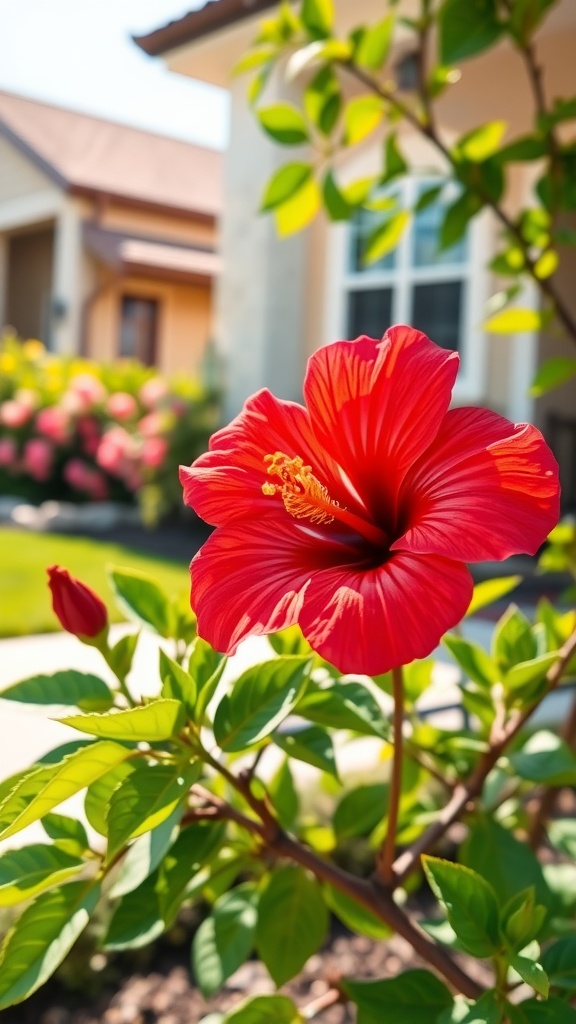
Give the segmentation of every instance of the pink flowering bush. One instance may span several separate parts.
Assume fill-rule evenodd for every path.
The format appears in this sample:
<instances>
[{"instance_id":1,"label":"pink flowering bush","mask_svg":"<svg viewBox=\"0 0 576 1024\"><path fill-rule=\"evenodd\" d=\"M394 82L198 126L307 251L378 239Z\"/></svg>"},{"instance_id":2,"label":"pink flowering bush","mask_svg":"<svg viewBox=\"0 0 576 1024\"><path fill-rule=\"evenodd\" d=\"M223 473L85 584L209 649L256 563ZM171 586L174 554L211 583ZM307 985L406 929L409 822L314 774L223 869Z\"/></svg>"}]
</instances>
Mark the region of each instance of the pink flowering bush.
<instances>
[{"instance_id":1,"label":"pink flowering bush","mask_svg":"<svg viewBox=\"0 0 576 1024\"><path fill-rule=\"evenodd\" d=\"M165 380L154 371L130 360L108 365L49 354L38 341L21 342L10 335L0 339L0 494L17 495L36 503L51 498L77 502L113 500L139 503L145 520L153 521L181 503L176 467L189 459L190 450L200 455L217 420L216 396L205 393L197 382Z\"/></svg>"}]
</instances>

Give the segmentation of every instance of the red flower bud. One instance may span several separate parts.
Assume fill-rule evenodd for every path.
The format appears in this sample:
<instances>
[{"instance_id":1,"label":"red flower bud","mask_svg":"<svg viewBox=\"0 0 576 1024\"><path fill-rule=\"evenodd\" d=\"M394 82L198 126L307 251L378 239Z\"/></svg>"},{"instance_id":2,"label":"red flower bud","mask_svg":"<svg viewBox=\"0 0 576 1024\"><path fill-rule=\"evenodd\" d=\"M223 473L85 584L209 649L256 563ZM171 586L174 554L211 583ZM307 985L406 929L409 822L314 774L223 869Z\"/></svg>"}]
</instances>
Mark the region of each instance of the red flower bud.
<instances>
[{"instance_id":1,"label":"red flower bud","mask_svg":"<svg viewBox=\"0 0 576 1024\"><path fill-rule=\"evenodd\" d=\"M47 569L52 597L53 609L63 628L76 636L93 638L104 630L108 622L108 616L106 606L94 591L82 582L70 576L67 570L59 566L52 566Z\"/></svg>"}]
</instances>

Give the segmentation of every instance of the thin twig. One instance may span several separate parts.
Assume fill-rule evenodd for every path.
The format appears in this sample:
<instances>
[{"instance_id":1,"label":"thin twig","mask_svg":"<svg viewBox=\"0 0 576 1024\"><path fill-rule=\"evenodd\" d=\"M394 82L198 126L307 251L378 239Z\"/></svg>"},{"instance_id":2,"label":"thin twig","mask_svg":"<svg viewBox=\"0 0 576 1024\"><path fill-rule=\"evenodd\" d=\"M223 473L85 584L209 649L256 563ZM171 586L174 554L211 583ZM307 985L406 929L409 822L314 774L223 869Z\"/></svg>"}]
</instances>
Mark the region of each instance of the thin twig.
<instances>
[{"instance_id":1,"label":"thin twig","mask_svg":"<svg viewBox=\"0 0 576 1024\"><path fill-rule=\"evenodd\" d=\"M311 1001L304 1007L300 1011L300 1016L306 1021L311 1020L326 1009L341 1002L345 1002L346 998L339 989L334 987L328 989L324 994Z\"/></svg>"},{"instance_id":2,"label":"thin twig","mask_svg":"<svg viewBox=\"0 0 576 1024\"><path fill-rule=\"evenodd\" d=\"M403 671L401 666L392 669L393 699L394 703L393 714L393 727L394 741L392 771L390 786L390 795L386 836L377 861L377 871L384 884L388 885L393 879L393 867L402 783L403 745L404 699Z\"/></svg>"},{"instance_id":3,"label":"thin twig","mask_svg":"<svg viewBox=\"0 0 576 1024\"><path fill-rule=\"evenodd\" d=\"M412 847L398 857L394 865L394 882L398 886L415 870L419 867L421 856L433 848L454 822L458 820L467 807L472 805L481 793L486 778L512 740L515 738L545 697L557 687L569 662L576 650L576 629L560 651L559 656L547 673L548 686L540 698L522 711L517 711L511 715L506 724L500 731L500 735L483 755L468 781L456 787L450 801L439 814L436 820Z\"/></svg>"}]
</instances>

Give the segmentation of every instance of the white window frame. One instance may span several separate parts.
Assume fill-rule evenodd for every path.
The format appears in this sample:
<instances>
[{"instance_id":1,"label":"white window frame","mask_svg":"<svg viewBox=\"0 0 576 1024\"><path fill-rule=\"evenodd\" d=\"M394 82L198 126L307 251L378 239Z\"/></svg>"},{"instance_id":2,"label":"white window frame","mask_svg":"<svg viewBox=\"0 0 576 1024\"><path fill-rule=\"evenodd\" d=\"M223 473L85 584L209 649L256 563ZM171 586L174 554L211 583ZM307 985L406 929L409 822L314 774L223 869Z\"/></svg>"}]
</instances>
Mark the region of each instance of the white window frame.
<instances>
[{"instance_id":1,"label":"white window frame","mask_svg":"<svg viewBox=\"0 0 576 1024\"><path fill-rule=\"evenodd\" d=\"M394 268L386 269L369 266L362 272L351 271L349 266L350 226L348 222L333 224L328 227L328 253L324 343L346 337L348 296L351 291L385 287L392 289L392 323L409 323L411 290L414 285L438 282L462 281L463 285L460 348L461 365L453 393L455 403L482 401L486 393L487 361L485 332L480 328L489 291L489 274L485 265L491 250L490 222L486 214L480 214L470 224L467 233L467 258L459 263L417 267L411 262L412 232L410 225L397 248ZM423 186L438 184L441 179L414 175L406 178L398 187L401 207L412 210ZM383 331L390 325L383 324Z\"/></svg>"}]
</instances>

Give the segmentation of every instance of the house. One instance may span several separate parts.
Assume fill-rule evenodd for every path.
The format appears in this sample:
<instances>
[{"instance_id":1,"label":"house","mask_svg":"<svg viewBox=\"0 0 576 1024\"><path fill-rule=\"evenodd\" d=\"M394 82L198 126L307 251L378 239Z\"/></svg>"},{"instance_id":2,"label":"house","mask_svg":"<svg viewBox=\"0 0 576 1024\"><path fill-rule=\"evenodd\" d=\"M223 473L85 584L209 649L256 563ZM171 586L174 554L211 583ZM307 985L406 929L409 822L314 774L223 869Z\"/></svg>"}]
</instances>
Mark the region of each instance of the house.
<instances>
[{"instance_id":1,"label":"house","mask_svg":"<svg viewBox=\"0 0 576 1024\"><path fill-rule=\"evenodd\" d=\"M487 268L499 228L489 213L476 217L463 243L438 256L435 243L440 219L438 207L430 207L416 219L395 255L367 268L358 257L367 218L333 225L320 215L305 231L280 241L271 217L256 215L265 183L280 164L300 156L267 140L247 103L245 78L231 78L231 69L254 40L261 19L275 4L269 0L212 0L203 7L134 40L150 56L161 56L171 70L228 89L231 96L230 144L224 159L224 199L220 241L224 269L218 283L216 303L216 339L228 364L229 414L237 411L246 395L263 385L288 398L299 398L306 357L317 347L335 339L365 333L379 336L390 322L411 322L437 341L460 350L461 370L454 393L457 404L485 404L516 421L533 420L546 431L560 459L566 505L576 508L576 383L572 382L536 401L527 391L540 363L556 354L572 354L563 342L551 334L528 332L510 338L486 334L481 328L487 298L501 287ZM522 63L505 42L463 65L461 81L440 101L439 116L446 138L455 137L475 126L498 118L507 121L509 139L523 134L531 125L530 96ZM576 3L563 0L551 11L539 36L538 55L543 67L544 87L549 97L574 95L574 54L576 50ZM343 32L382 16L382 4L372 0L336 0L337 24ZM412 165L431 168L431 178L444 174L441 160L414 129L402 129L401 144ZM378 136L350 153L345 171L353 178L368 174L379 166L382 141ZM510 213L519 208L531 192L534 170L528 163L515 165ZM562 262L560 283L567 304L576 311L575 250ZM279 74L268 82L263 102L290 98L292 87ZM415 177L402 183L405 200L414 200L423 182ZM527 288L520 304L535 308L540 300L535 289ZM390 57L391 67L410 55L402 41ZM412 0L403 0L399 12L406 13Z\"/></svg>"},{"instance_id":2,"label":"house","mask_svg":"<svg viewBox=\"0 0 576 1024\"><path fill-rule=\"evenodd\" d=\"M102 359L133 356L166 372L198 372L206 344L212 335L213 284L221 266L216 243L216 227L222 200L221 153L0 91L0 325L10 324L22 337L38 337L55 351Z\"/></svg>"}]
</instances>

